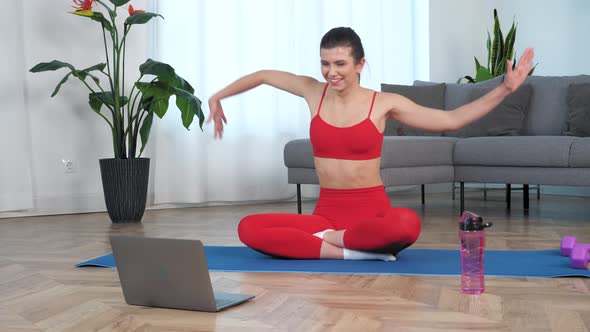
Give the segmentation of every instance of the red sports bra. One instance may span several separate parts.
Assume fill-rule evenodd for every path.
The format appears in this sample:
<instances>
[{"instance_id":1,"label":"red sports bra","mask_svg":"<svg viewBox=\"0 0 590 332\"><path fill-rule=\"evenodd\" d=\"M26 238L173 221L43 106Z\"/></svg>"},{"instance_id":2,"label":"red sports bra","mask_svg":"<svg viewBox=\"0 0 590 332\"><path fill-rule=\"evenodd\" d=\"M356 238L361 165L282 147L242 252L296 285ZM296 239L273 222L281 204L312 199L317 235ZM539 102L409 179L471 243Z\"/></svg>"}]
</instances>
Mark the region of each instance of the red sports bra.
<instances>
[{"instance_id":1,"label":"red sports bra","mask_svg":"<svg viewBox=\"0 0 590 332\"><path fill-rule=\"evenodd\" d=\"M327 88L326 83L320 102L316 116L311 120L310 129L310 138L313 149L314 156L324 158L342 159L351 160L367 160L377 158L381 156L381 152L384 134L379 132L376 126L369 118L375 101L376 92L374 92L369 113L366 119L352 126L346 127L336 127L325 122L320 116L321 107Z\"/></svg>"}]
</instances>

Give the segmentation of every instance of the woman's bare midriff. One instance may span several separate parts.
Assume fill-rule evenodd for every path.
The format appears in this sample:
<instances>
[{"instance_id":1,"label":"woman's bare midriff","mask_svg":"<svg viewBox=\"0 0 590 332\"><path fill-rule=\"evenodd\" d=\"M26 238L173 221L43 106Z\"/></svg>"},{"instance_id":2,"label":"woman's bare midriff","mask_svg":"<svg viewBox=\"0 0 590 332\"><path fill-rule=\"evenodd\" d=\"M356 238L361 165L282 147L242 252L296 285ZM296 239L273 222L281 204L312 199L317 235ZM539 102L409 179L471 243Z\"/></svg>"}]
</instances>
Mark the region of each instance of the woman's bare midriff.
<instances>
[{"instance_id":1,"label":"woman's bare midriff","mask_svg":"<svg viewBox=\"0 0 590 332\"><path fill-rule=\"evenodd\" d=\"M382 185L382 181L380 175L380 164L381 158L366 160L348 160L325 158L314 157L316 169L320 184L320 187L334 189L352 189L367 188Z\"/></svg>"}]
</instances>

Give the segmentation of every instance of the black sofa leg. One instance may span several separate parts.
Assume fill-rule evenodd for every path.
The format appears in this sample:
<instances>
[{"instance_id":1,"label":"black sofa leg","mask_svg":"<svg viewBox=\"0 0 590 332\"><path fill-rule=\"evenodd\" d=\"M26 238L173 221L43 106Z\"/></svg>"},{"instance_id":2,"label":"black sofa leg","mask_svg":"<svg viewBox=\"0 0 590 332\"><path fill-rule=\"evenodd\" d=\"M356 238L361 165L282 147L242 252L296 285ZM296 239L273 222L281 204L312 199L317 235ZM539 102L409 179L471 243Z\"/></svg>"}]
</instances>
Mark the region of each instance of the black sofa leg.
<instances>
[{"instance_id":1,"label":"black sofa leg","mask_svg":"<svg viewBox=\"0 0 590 332\"><path fill-rule=\"evenodd\" d=\"M302 209L301 192L301 185L299 184L297 184L297 204L298 214L302 214Z\"/></svg>"},{"instance_id":2,"label":"black sofa leg","mask_svg":"<svg viewBox=\"0 0 590 332\"><path fill-rule=\"evenodd\" d=\"M506 205L508 210L512 209L511 208L511 184L506 184Z\"/></svg>"},{"instance_id":3,"label":"black sofa leg","mask_svg":"<svg viewBox=\"0 0 590 332\"><path fill-rule=\"evenodd\" d=\"M460 214L462 215L464 211L464 182L460 182Z\"/></svg>"},{"instance_id":4,"label":"black sofa leg","mask_svg":"<svg viewBox=\"0 0 590 332\"><path fill-rule=\"evenodd\" d=\"M540 187L541 189L540 185L537 185L536 192L537 196L537 200L540 200L540 192L541 191Z\"/></svg>"},{"instance_id":5,"label":"black sofa leg","mask_svg":"<svg viewBox=\"0 0 590 332\"><path fill-rule=\"evenodd\" d=\"M529 185L527 184L523 184L523 205L524 213L527 214L528 214L529 206Z\"/></svg>"},{"instance_id":6,"label":"black sofa leg","mask_svg":"<svg viewBox=\"0 0 590 332\"><path fill-rule=\"evenodd\" d=\"M423 206L425 203L425 186L423 183L421 186L421 200Z\"/></svg>"}]
</instances>

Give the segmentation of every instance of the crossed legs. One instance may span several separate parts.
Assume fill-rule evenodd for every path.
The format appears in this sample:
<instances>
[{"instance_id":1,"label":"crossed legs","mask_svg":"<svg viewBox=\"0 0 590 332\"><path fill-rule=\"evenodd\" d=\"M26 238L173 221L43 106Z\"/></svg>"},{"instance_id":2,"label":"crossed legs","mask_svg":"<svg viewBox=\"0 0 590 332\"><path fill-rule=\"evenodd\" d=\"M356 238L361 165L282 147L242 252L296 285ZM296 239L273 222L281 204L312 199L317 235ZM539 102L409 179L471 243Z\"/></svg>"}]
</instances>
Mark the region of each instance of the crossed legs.
<instances>
[{"instance_id":1,"label":"crossed legs","mask_svg":"<svg viewBox=\"0 0 590 332\"><path fill-rule=\"evenodd\" d=\"M239 223L238 232L241 241L248 246L263 253L273 256L301 259L341 259L349 257L348 259L379 259L388 260L388 254L393 255L414 243L418 238L420 231L420 221L416 213L411 210L403 208L390 208L385 213L367 220L350 223L348 229L338 229L337 224L322 216L316 215L305 215L282 213L262 214L247 216ZM313 234L334 228L334 231L326 231L321 238ZM364 255L359 252L373 253L373 255Z\"/></svg>"},{"instance_id":2,"label":"crossed legs","mask_svg":"<svg viewBox=\"0 0 590 332\"><path fill-rule=\"evenodd\" d=\"M312 234L328 229L333 229L334 227L326 218L316 215L304 215L285 213L270 213L268 214L258 214L245 217L240 223L238 227L238 234L242 242L253 249L272 256L277 256L291 258L307 259L327 258L341 258L342 252L340 247L340 257L336 246L328 243L324 244L323 240ZM324 245L327 249L325 258L320 256L320 251Z\"/></svg>"}]
</instances>

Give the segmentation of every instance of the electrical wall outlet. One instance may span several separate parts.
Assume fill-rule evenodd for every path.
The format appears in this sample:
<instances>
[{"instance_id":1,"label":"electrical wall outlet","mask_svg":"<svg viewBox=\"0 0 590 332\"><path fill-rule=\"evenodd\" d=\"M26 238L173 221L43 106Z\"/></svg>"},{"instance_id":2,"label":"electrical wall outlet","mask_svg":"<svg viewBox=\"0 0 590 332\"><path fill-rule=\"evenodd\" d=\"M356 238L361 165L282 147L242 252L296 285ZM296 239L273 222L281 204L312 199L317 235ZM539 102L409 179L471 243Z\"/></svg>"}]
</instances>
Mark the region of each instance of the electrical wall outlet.
<instances>
[{"instance_id":1,"label":"electrical wall outlet","mask_svg":"<svg viewBox=\"0 0 590 332\"><path fill-rule=\"evenodd\" d=\"M70 159L63 158L61 161L63 170L64 170L64 173L73 173L77 172L77 163Z\"/></svg>"}]
</instances>

